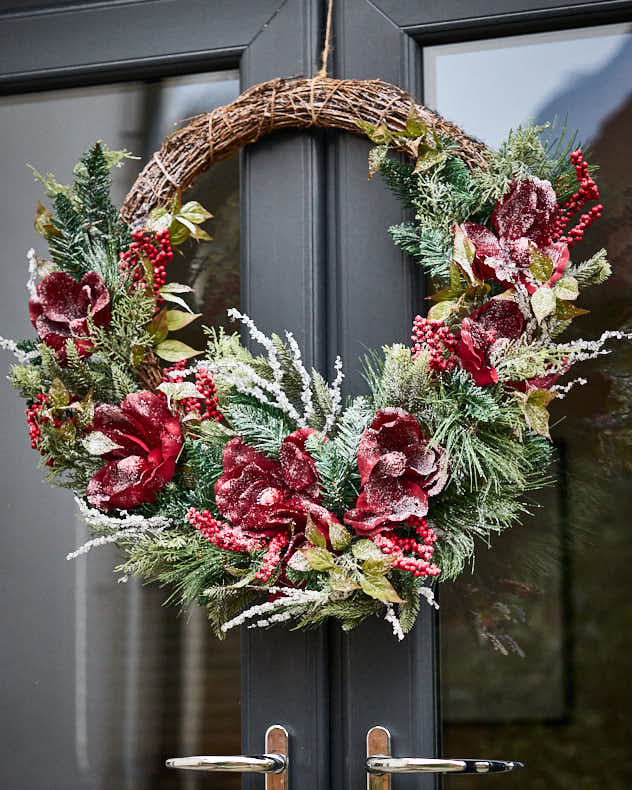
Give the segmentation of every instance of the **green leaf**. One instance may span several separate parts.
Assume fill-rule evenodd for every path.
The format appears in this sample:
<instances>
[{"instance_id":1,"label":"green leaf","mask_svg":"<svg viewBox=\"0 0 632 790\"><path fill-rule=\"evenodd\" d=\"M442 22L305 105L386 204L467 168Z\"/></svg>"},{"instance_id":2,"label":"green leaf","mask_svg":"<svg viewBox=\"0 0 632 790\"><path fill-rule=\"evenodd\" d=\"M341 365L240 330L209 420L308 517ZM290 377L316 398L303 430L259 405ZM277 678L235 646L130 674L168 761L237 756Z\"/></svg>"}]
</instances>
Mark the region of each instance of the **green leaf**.
<instances>
[{"instance_id":1,"label":"green leaf","mask_svg":"<svg viewBox=\"0 0 632 790\"><path fill-rule=\"evenodd\" d=\"M184 312L177 310L170 310L166 312L167 327L169 331L176 331L185 327L200 317L201 317L202 313L194 313Z\"/></svg>"},{"instance_id":2,"label":"green leaf","mask_svg":"<svg viewBox=\"0 0 632 790\"><path fill-rule=\"evenodd\" d=\"M327 543L326 539L322 532L315 525L309 513L306 520L305 536L314 546L326 549Z\"/></svg>"},{"instance_id":3,"label":"green leaf","mask_svg":"<svg viewBox=\"0 0 632 790\"><path fill-rule=\"evenodd\" d=\"M572 301L578 298L579 292L579 286L575 277L568 275L563 277L554 284L553 288L556 298L566 301Z\"/></svg>"},{"instance_id":4,"label":"green leaf","mask_svg":"<svg viewBox=\"0 0 632 790\"><path fill-rule=\"evenodd\" d=\"M130 362L133 367L138 367L143 361L146 355L146 349L143 345L137 344L133 344L130 349Z\"/></svg>"},{"instance_id":5,"label":"green leaf","mask_svg":"<svg viewBox=\"0 0 632 790\"><path fill-rule=\"evenodd\" d=\"M188 359L203 353L203 351L196 350L185 344L176 340L165 340L156 347L155 352L161 359L170 362L176 362Z\"/></svg>"},{"instance_id":6,"label":"green leaf","mask_svg":"<svg viewBox=\"0 0 632 790\"><path fill-rule=\"evenodd\" d=\"M341 569L334 567L329 574L329 582L332 590L342 593L350 593L361 586L357 583Z\"/></svg>"},{"instance_id":7,"label":"green leaf","mask_svg":"<svg viewBox=\"0 0 632 790\"><path fill-rule=\"evenodd\" d=\"M203 223L214 216L208 211L197 201L190 201L182 206L177 216L177 219L184 218L195 225Z\"/></svg>"},{"instance_id":8,"label":"green leaf","mask_svg":"<svg viewBox=\"0 0 632 790\"><path fill-rule=\"evenodd\" d=\"M167 315L167 310L163 307L154 317L147 327L147 331L152 338L155 345L159 344L165 340L168 334L169 329ZM136 364L140 364L142 359Z\"/></svg>"},{"instance_id":9,"label":"green leaf","mask_svg":"<svg viewBox=\"0 0 632 790\"><path fill-rule=\"evenodd\" d=\"M447 153L425 145L422 153L417 158L415 166L413 170L413 174L422 173L439 164L445 161L447 157Z\"/></svg>"},{"instance_id":10,"label":"green leaf","mask_svg":"<svg viewBox=\"0 0 632 790\"><path fill-rule=\"evenodd\" d=\"M49 396L52 408L55 409L62 409L68 406L70 402L70 395L68 390L60 378L53 378L49 392Z\"/></svg>"},{"instance_id":11,"label":"green leaf","mask_svg":"<svg viewBox=\"0 0 632 790\"><path fill-rule=\"evenodd\" d=\"M168 406L171 407L171 401L176 401L188 398L199 398L203 397L193 382L163 382L156 388L167 396Z\"/></svg>"},{"instance_id":12,"label":"green leaf","mask_svg":"<svg viewBox=\"0 0 632 790\"><path fill-rule=\"evenodd\" d=\"M160 206L153 209L150 213L145 223L145 229L151 232L158 233L163 231L169 229L172 223L172 214L164 207Z\"/></svg>"},{"instance_id":13,"label":"green leaf","mask_svg":"<svg viewBox=\"0 0 632 790\"><path fill-rule=\"evenodd\" d=\"M180 293L190 293L194 291L190 286L179 283L169 283L162 287L159 291L160 296L166 301L177 304L185 308L186 312L193 313L192 309L190 307L183 299L176 295Z\"/></svg>"},{"instance_id":14,"label":"green leaf","mask_svg":"<svg viewBox=\"0 0 632 790\"><path fill-rule=\"evenodd\" d=\"M471 284L475 285L479 284L472 267L475 255L475 246L467 237L461 228L457 225L454 230L453 260L461 269Z\"/></svg>"},{"instance_id":15,"label":"green leaf","mask_svg":"<svg viewBox=\"0 0 632 790\"><path fill-rule=\"evenodd\" d=\"M106 435L99 431L92 431L80 441L81 443L90 455L99 456L105 455L107 453L122 447L112 440Z\"/></svg>"},{"instance_id":16,"label":"green leaf","mask_svg":"<svg viewBox=\"0 0 632 790\"><path fill-rule=\"evenodd\" d=\"M170 282L161 287L159 291L161 295L177 293L189 293L193 292L193 288L185 284L174 282Z\"/></svg>"},{"instance_id":17,"label":"green leaf","mask_svg":"<svg viewBox=\"0 0 632 790\"><path fill-rule=\"evenodd\" d=\"M386 126L384 123L376 125L358 118L355 123L370 140L377 145L389 145L394 139L393 134Z\"/></svg>"},{"instance_id":18,"label":"green leaf","mask_svg":"<svg viewBox=\"0 0 632 790\"><path fill-rule=\"evenodd\" d=\"M427 124L421 119L414 106L412 106L409 114L404 132L405 136L412 138L416 138L424 136L427 134Z\"/></svg>"},{"instance_id":19,"label":"green leaf","mask_svg":"<svg viewBox=\"0 0 632 790\"><path fill-rule=\"evenodd\" d=\"M316 547L303 549L302 552L306 558L312 570L321 571L329 570L334 567L334 556L326 548Z\"/></svg>"},{"instance_id":20,"label":"green leaf","mask_svg":"<svg viewBox=\"0 0 632 790\"><path fill-rule=\"evenodd\" d=\"M368 176L369 180L379 171L386 156L388 151L388 146L384 145L376 146L370 149L368 157L368 165L369 163Z\"/></svg>"},{"instance_id":21,"label":"green leaf","mask_svg":"<svg viewBox=\"0 0 632 790\"><path fill-rule=\"evenodd\" d=\"M54 224L52 218L52 214L39 200L34 221L34 227L36 232L45 239L49 239L53 236L61 236L61 234Z\"/></svg>"},{"instance_id":22,"label":"green leaf","mask_svg":"<svg viewBox=\"0 0 632 790\"><path fill-rule=\"evenodd\" d=\"M553 262L550 257L537 248L533 243L530 247L530 271L536 281L541 282L548 282L553 272L554 267Z\"/></svg>"},{"instance_id":23,"label":"green leaf","mask_svg":"<svg viewBox=\"0 0 632 790\"><path fill-rule=\"evenodd\" d=\"M360 574L359 578L360 586L366 595L384 602L403 603L403 601L398 594L386 576L379 574Z\"/></svg>"},{"instance_id":24,"label":"green leaf","mask_svg":"<svg viewBox=\"0 0 632 790\"><path fill-rule=\"evenodd\" d=\"M519 401L528 427L537 434L550 439L549 424L549 413L547 407L550 402L556 397L555 393L545 389L535 389L525 393L514 393L514 395Z\"/></svg>"},{"instance_id":25,"label":"green leaf","mask_svg":"<svg viewBox=\"0 0 632 790\"><path fill-rule=\"evenodd\" d=\"M360 561L372 560L379 560L384 556L381 550L370 539L361 539L352 545L352 550L353 556Z\"/></svg>"},{"instance_id":26,"label":"green leaf","mask_svg":"<svg viewBox=\"0 0 632 790\"><path fill-rule=\"evenodd\" d=\"M364 561L362 568L364 573L369 575L376 574L386 574L391 568L394 561L394 557L382 554L381 558L370 558Z\"/></svg>"},{"instance_id":27,"label":"green leaf","mask_svg":"<svg viewBox=\"0 0 632 790\"><path fill-rule=\"evenodd\" d=\"M335 551L344 551L349 545L351 543L352 537L351 533L341 524L332 521L329 525L329 538L332 546Z\"/></svg>"},{"instance_id":28,"label":"green leaf","mask_svg":"<svg viewBox=\"0 0 632 790\"><path fill-rule=\"evenodd\" d=\"M556 299L556 318L563 321L569 320L582 315L588 314L591 311L577 307L572 302L568 302L561 299Z\"/></svg>"},{"instance_id":29,"label":"green leaf","mask_svg":"<svg viewBox=\"0 0 632 790\"><path fill-rule=\"evenodd\" d=\"M433 305L428 312L428 320L434 320L443 321L451 315L455 311L458 309L458 302L451 300L444 301L441 301Z\"/></svg>"},{"instance_id":30,"label":"green leaf","mask_svg":"<svg viewBox=\"0 0 632 790\"><path fill-rule=\"evenodd\" d=\"M552 313L556 310L556 299L552 287L544 286L537 289L531 296L531 303L533 311L538 323L541 323L543 319Z\"/></svg>"}]
</instances>

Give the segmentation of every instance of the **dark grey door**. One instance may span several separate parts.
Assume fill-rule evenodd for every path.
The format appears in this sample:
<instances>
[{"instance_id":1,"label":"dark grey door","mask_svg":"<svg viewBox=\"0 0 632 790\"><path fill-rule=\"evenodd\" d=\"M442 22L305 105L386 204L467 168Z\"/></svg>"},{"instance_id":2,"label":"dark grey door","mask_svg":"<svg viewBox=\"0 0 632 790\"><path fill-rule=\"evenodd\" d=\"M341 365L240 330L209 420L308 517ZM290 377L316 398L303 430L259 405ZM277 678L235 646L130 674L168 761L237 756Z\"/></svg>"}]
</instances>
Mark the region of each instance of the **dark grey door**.
<instances>
[{"instance_id":1,"label":"dark grey door","mask_svg":"<svg viewBox=\"0 0 632 790\"><path fill-rule=\"evenodd\" d=\"M210 754L239 749L239 719L244 752L260 753L267 726L282 723L291 732L291 786L305 790L356 790L365 786L365 738L369 726L384 725L392 732L394 754L427 757L441 754L438 617L428 608L407 640L396 645L385 622L370 622L347 636L334 627L308 633L243 631L239 640L219 646L207 638L202 622L177 623L174 611L160 612L160 592L111 589L111 556L75 570L64 566L59 535L75 544L71 503L40 488L10 394L2 390L3 426L14 464L3 483L3 575L9 590L3 613L3 726L8 747L0 772L5 788L45 789L237 787L235 780L200 779L161 770L163 757L203 750ZM321 0L289 0L214 2L164 0L160 2L3 2L0 14L2 108L21 131L21 146L6 159L32 158L26 144L44 145L33 131L47 109L48 150L68 166L64 127L118 116L123 143L147 156L173 120L231 99L236 90L273 77L316 72L327 5ZM221 291L203 307L212 316L240 290L241 305L265 331L289 327L305 349L307 361L327 372L339 352L346 361L348 391L363 387L354 361L368 348L408 337L412 317L423 308L423 281L391 244L384 229L401 218L401 208L378 181L366 182L366 143L337 133L303 132L268 137L242 155L239 165L241 186L236 192L237 167L213 171L199 188L230 206L215 234L229 260L240 246L242 263L223 272ZM436 48L504 37L619 23L629 18L630 2L406 2L402 0L335 0L332 77L381 78L401 85L420 98L430 90L440 109L468 128L477 121L449 103L437 58L459 55ZM487 717L490 699L546 675L548 666L536 666L521 674L499 666L483 645L459 642L449 617L460 609L448 591L442 608L445 739L451 755L522 759L547 753L575 761L591 715L603 716L624 673L614 674L608 697L589 706L579 729L571 717L572 677L590 671L586 649L574 674L572 641L596 636L562 628L586 593L561 573L557 581L555 649L549 655L564 687L553 715L527 718L529 729L522 729L513 694L495 719ZM24 330L22 273L15 263L24 250L14 248L4 264L3 332ZM561 784L537 760L535 768L511 777L473 778L481 785L491 781L527 788L585 786L572 771ZM5 238L18 235L33 198L7 206ZM437 787L437 778L396 777L394 788ZM614 760L620 756L629 705L621 704ZM480 677L503 671L507 685L481 687ZM11 168L4 179L19 194L19 172ZM54 169L43 148L37 166ZM610 643L614 627L606 626L599 644ZM621 773L611 787L625 787L631 778ZM262 781L252 776L243 786L255 790ZM204 260L192 268L203 278ZM625 653L625 640L612 647ZM489 92L483 83L471 89Z\"/></svg>"}]
</instances>

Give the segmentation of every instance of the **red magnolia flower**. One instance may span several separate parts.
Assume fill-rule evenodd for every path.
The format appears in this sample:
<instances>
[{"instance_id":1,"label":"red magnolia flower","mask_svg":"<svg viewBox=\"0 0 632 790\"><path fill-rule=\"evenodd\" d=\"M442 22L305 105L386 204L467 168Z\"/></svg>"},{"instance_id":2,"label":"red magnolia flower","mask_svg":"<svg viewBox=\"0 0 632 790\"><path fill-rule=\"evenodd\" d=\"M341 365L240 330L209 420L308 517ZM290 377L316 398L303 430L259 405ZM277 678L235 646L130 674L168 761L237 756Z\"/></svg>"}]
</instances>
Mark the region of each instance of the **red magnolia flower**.
<instances>
[{"instance_id":1,"label":"red magnolia flower","mask_svg":"<svg viewBox=\"0 0 632 790\"><path fill-rule=\"evenodd\" d=\"M484 304L461 322L459 341L454 351L463 369L470 373L478 386L485 386L498 381L498 373L490 363L490 353L495 342L502 339L516 340L523 333L525 321L524 317L518 305L514 301L503 299L492 299Z\"/></svg>"},{"instance_id":2,"label":"red magnolia flower","mask_svg":"<svg viewBox=\"0 0 632 790\"><path fill-rule=\"evenodd\" d=\"M108 326L110 322L110 295L101 277L95 272L88 272L79 282L65 272L55 271L46 276L37 286L36 296L29 300L29 312L31 321L43 342L57 352L59 364L66 365L65 343L68 338L73 338L80 356L86 356L90 353L92 345L87 336L87 318L91 317L96 326Z\"/></svg>"},{"instance_id":3,"label":"red magnolia flower","mask_svg":"<svg viewBox=\"0 0 632 790\"><path fill-rule=\"evenodd\" d=\"M103 510L117 508L128 509L154 500L158 492L174 477L176 459L182 446L182 435L179 420L168 410L165 399L149 391L140 391L127 396L119 407L101 403L95 410L93 429L102 433L118 446L104 456L109 462L92 478L87 488L87 499L93 505Z\"/></svg>"},{"instance_id":4,"label":"red magnolia flower","mask_svg":"<svg viewBox=\"0 0 632 790\"><path fill-rule=\"evenodd\" d=\"M345 514L344 521L360 535L370 536L403 523L411 517L423 518L428 511L428 497L437 494L444 488L448 475L448 464L445 450L439 446L430 446L428 440L422 436L420 426L411 414L400 408L381 408L376 414L370 426L364 431L357 451L358 465L363 489L354 508Z\"/></svg>"},{"instance_id":5,"label":"red magnolia flower","mask_svg":"<svg viewBox=\"0 0 632 790\"><path fill-rule=\"evenodd\" d=\"M338 521L334 515L321 506L317 474L314 462L305 449L305 440L312 433L313 429L300 429L288 436L282 441L278 462L249 447L238 436L227 443L223 455L223 474L215 484L215 502L220 513L247 534L258 536L273 536L292 532L299 535L304 532L308 515L326 538L329 533L329 523Z\"/></svg>"},{"instance_id":6,"label":"red magnolia flower","mask_svg":"<svg viewBox=\"0 0 632 790\"><path fill-rule=\"evenodd\" d=\"M553 272L547 284L553 285L563 274L569 259L568 245L561 242L551 242L551 237L555 233L558 210L555 193L550 183L536 178L512 182L508 192L497 205L491 217L491 223L496 233L481 225L469 222L463 223L460 227L476 248L473 270L478 279L494 279L507 287L521 281L531 293L538 288L529 271L533 252L537 251L549 257L553 264Z\"/></svg>"}]
</instances>

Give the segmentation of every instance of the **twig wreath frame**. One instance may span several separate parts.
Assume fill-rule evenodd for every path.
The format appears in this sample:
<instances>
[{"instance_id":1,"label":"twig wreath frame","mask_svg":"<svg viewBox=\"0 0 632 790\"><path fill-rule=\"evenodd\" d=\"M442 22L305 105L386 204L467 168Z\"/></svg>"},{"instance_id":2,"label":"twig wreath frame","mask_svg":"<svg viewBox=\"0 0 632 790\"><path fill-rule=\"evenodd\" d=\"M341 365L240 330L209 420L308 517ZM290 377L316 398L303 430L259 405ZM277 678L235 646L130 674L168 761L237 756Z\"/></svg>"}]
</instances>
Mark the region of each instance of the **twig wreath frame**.
<instances>
[{"instance_id":1,"label":"twig wreath frame","mask_svg":"<svg viewBox=\"0 0 632 790\"><path fill-rule=\"evenodd\" d=\"M191 186L197 177L217 162L231 157L248 145L253 144L266 134L283 129L333 128L359 135L365 134L358 122L377 127L383 126L397 134L404 131L411 115L418 116L433 132L446 134L458 144L460 157L471 167L486 166L486 146L470 137L457 126L426 107L415 102L409 93L394 85L378 80L343 80L318 76L313 78L278 78L256 85L242 93L234 102L197 117L188 124L167 137L137 178L124 203L121 214L128 224L141 221L156 207ZM416 152L409 137L402 137L397 141L396 149L414 157Z\"/></svg>"}]
</instances>

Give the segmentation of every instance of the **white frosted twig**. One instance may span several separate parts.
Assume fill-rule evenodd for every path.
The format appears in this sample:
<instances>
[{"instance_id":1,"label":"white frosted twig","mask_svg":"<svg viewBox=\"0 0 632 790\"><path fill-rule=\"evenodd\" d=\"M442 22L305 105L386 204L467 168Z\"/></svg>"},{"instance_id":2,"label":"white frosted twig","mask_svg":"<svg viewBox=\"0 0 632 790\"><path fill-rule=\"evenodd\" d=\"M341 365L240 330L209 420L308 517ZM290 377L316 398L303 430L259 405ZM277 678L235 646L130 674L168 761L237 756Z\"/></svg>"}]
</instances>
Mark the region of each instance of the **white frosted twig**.
<instances>
[{"instance_id":1,"label":"white frosted twig","mask_svg":"<svg viewBox=\"0 0 632 790\"><path fill-rule=\"evenodd\" d=\"M39 351L35 350L29 352L25 352L18 348L17 343L13 340L0 336L0 348L14 354L14 355L21 364L25 363L40 356Z\"/></svg>"},{"instance_id":2,"label":"white frosted twig","mask_svg":"<svg viewBox=\"0 0 632 790\"><path fill-rule=\"evenodd\" d=\"M26 285L26 287L29 292L31 298L36 297L36 285L38 277L38 263L36 254L34 249L32 248L27 251L28 269L29 276Z\"/></svg>"},{"instance_id":3,"label":"white frosted twig","mask_svg":"<svg viewBox=\"0 0 632 790\"><path fill-rule=\"evenodd\" d=\"M75 501L78 507L80 514L89 526L100 528L127 529L131 528L140 529L164 529L172 524L166 517L160 515L148 517L122 510L119 516L110 516L95 508L91 508L83 499L75 496Z\"/></svg>"},{"instance_id":4,"label":"white frosted twig","mask_svg":"<svg viewBox=\"0 0 632 790\"><path fill-rule=\"evenodd\" d=\"M395 613L393 605L389 603L386 606L386 610L384 618L391 626L393 631L393 635L401 642L405 637L400 621Z\"/></svg>"},{"instance_id":5,"label":"white frosted twig","mask_svg":"<svg viewBox=\"0 0 632 790\"><path fill-rule=\"evenodd\" d=\"M336 376L330 388L332 406L330 414L327 417L323 429L323 433L326 437L332 428L341 409L342 401L341 385L344 378L343 365L341 357L337 355L334 365L336 372Z\"/></svg>"},{"instance_id":6,"label":"white frosted twig","mask_svg":"<svg viewBox=\"0 0 632 790\"><path fill-rule=\"evenodd\" d=\"M273 341L258 329L250 317L241 313L236 308L230 308L227 312L230 320L238 320L247 328L251 338L263 346L267 353L268 362L273 374L273 381L266 389L276 395L278 402L278 407L299 424L303 423L301 417L288 399L282 387L283 371Z\"/></svg>"},{"instance_id":7,"label":"white frosted twig","mask_svg":"<svg viewBox=\"0 0 632 790\"><path fill-rule=\"evenodd\" d=\"M271 382L258 375L253 369L243 362L233 362L225 360L220 360L208 363L208 369L213 373L219 374L229 385L234 387L241 393L254 396L261 402L284 411L293 420L300 422L300 415L288 400L281 387L275 382ZM269 398L266 392L272 395L274 399Z\"/></svg>"},{"instance_id":8,"label":"white frosted twig","mask_svg":"<svg viewBox=\"0 0 632 790\"><path fill-rule=\"evenodd\" d=\"M95 548L114 543L120 539L145 534L147 530L141 530L137 528L131 528L129 529L122 529L110 534L97 537L87 541L74 551L66 554L66 560L72 560L88 553Z\"/></svg>"},{"instance_id":9,"label":"white frosted twig","mask_svg":"<svg viewBox=\"0 0 632 790\"><path fill-rule=\"evenodd\" d=\"M302 357L300 349L294 336L291 332L287 331L285 333L293 358L294 367L301 379L302 384L301 399L304 407L303 424L304 428L307 424L314 411L312 390L311 385L311 378L309 373L302 363Z\"/></svg>"},{"instance_id":10,"label":"white frosted twig","mask_svg":"<svg viewBox=\"0 0 632 790\"><path fill-rule=\"evenodd\" d=\"M283 619L289 619L296 614L296 610L308 604L319 603L327 599L327 593L323 592L281 587L269 587L266 591L271 594L278 594L284 597L250 607L222 625L221 629L224 633L255 618L261 618L258 622L267 623L278 614L289 612L289 617ZM269 614L273 617L265 617Z\"/></svg>"},{"instance_id":11,"label":"white frosted twig","mask_svg":"<svg viewBox=\"0 0 632 790\"><path fill-rule=\"evenodd\" d=\"M560 400L564 398L575 386L582 386L587 384L588 380L582 377L580 377L575 379L564 385L555 385L550 388L553 393L554 391L557 395L557 399Z\"/></svg>"},{"instance_id":12,"label":"white frosted twig","mask_svg":"<svg viewBox=\"0 0 632 790\"><path fill-rule=\"evenodd\" d=\"M428 604L436 609L439 609L439 606L435 599L433 590L429 587L421 586L418 591L420 596L421 597L425 598Z\"/></svg>"},{"instance_id":13,"label":"white frosted twig","mask_svg":"<svg viewBox=\"0 0 632 790\"><path fill-rule=\"evenodd\" d=\"M89 540L77 549L66 556L66 560L71 560L87 553L94 548L116 542L120 539L145 534L149 531L160 532L170 526L171 522L163 516L145 517L139 514L132 514L126 511L121 511L121 516L110 516L97 509L91 507L81 498L75 497L80 514L89 527L114 530L110 534L99 536Z\"/></svg>"}]
</instances>

